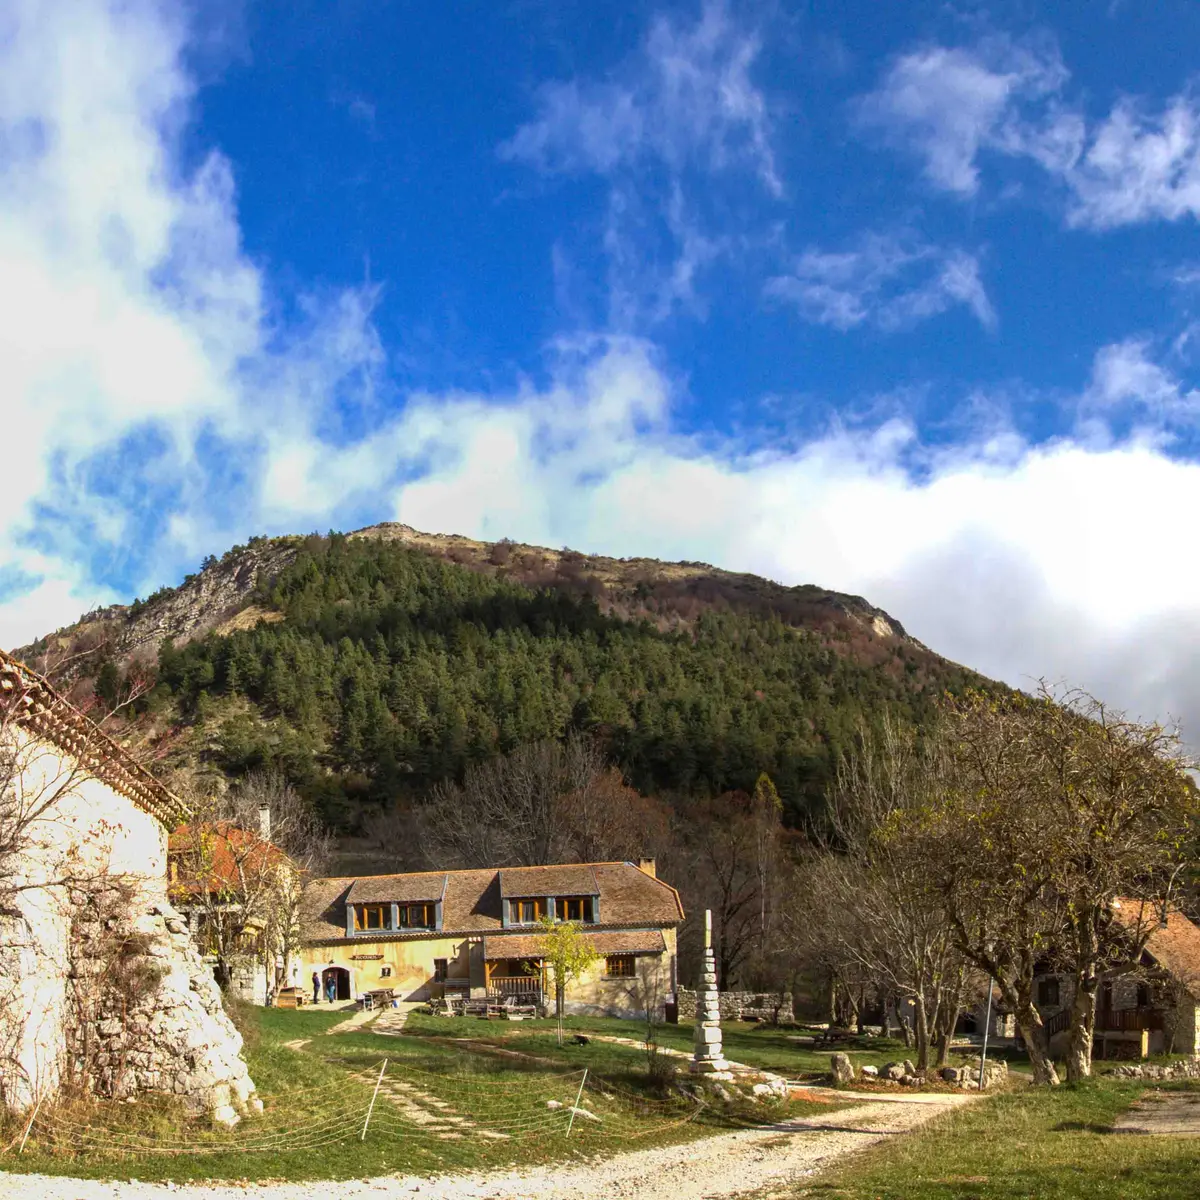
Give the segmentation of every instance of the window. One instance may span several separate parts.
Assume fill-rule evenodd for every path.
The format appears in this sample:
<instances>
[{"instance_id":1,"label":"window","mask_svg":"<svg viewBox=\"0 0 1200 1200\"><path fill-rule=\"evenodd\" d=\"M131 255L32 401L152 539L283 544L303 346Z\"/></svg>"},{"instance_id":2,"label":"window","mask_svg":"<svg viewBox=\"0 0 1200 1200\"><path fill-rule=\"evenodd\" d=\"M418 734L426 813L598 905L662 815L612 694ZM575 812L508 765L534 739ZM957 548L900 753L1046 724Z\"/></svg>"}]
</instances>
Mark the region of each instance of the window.
<instances>
[{"instance_id":1,"label":"window","mask_svg":"<svg viewBox=\"0 0 1200 1200\"><path fill-rule=\"evenodd\" d=\"M629 978L635 975L635 960L633 955L609 955L606 959L606 968L605 973L607 977Z\"/></svg>"},{"instance_id":2,"label":"window","mask_svg":"<svg viewBox=\"0 0 1200 1200\"><path fill-rule=\"evenodd\" d=\"M1059 1004L1059 982L1057 978L1052 977L1040 979L1038 982L1036 1002L1038 1006L1055 1006Z\"/></svg>"},{"instance_id":3,"label":"window","mask_svg":"<svg viewBox=\"0 0 1200 1200\"><path fill-rule=\"evenodd\" d=\"M429 903L399 905L398 918L399 928L433 928L435 924L435 917L436 905Z\"/></svg>"},{"instance_id":4,"label":"window","mask_svg":"<svg viewBox=\"0 0 1200 1200\"><path fill-rule=\"evenodd\" d=\"M558 897L556 901L556 914L558 919L566 921L586 922L591 920L591 897Z\"/></svg>"},{"instance_id":5,"label":"window","mask_svg":"<svg viewBox=\"0 0 1200 1200\"><path fill-rule=\"evenodd\" d=\"M510 900L510 924L532 924L540 920L545 910L544 901L540 900L530 899L526 900Z\"/></svg>"},{"instance_id":6,"label":"window","mask_svg":"<svg viewBox=\"0 0 1200 1200\"><path fill-rule=\"evenodd\" d=\"M354 929L357 931L386 930L390 928L390 905L378 904L360 904L354 906Z\"/></svg>"},{"instance_id":7,"label":"window","mask_svg":"<svg viewBox=\"0 0 1200 1200\"><path fill-rule=\"evenodd\" d=\"M1148 985L1144 983L1138 983L1136 991L1136 1004L1138 1008L1144 1008L1150 1005L1150 991Z\"/></svg>"},{"instance_id":8,"label":"window","mask_svg":"<svg viewBox=\"0 0 1200 1200\"><path fill-rule=\"evenodd\" d=\"M434 959L434 980L437 982L445 982L448 975L448 960L444 959Z\"/></svg>"},{"instance_id":9,"label":"window","mask_svg":"<svg viewBox=\"0 0 1200 1200\"><path fill-rule=\"evenodd\" d=\"M392 966L381 966L380 973L380 978L386 978L391 977L392 973Z\"/></svg>"}]
</instances>

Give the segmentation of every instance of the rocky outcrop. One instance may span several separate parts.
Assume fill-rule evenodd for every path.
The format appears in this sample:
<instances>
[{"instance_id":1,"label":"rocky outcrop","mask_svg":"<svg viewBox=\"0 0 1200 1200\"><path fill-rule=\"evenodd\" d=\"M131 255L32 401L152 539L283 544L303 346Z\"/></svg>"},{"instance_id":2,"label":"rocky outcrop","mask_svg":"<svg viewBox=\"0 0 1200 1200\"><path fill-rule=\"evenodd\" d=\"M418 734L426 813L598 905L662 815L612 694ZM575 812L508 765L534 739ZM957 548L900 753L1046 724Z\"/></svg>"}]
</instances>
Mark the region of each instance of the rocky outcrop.
<instances>
[{"instance_id":1,"label":"rocky outcrop","mask_svg":"<svg viewBox=\"0 0 1200 1200\"><path fill-rule=\"evenodd\" d=\"M119 1100L146 1091L179 1097L195 1110L208 1112L218 1124L235 1124L246 1111L262 1111L241 1053L242 1038L223 1009L220 992L210 970L197 953L186 924L159 889L141 889L132 898L126 889L76 889L72 896L68 1053L72 1080L96 1095Z\"/></svg>"}]
</instances>

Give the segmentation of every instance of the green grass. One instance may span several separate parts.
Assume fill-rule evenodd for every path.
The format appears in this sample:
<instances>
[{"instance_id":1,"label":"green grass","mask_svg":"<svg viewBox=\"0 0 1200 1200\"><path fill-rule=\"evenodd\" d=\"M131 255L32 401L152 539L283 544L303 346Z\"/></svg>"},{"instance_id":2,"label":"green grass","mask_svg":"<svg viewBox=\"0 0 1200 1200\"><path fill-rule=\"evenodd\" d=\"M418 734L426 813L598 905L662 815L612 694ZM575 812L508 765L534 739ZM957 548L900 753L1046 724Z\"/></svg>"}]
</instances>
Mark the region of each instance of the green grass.
<instances>
[{"instance_id":1,"label":"green grass","mask_svg":"<svg viewBox=\"0 0 1200 1200\"><path fill-rule=\"evenodd\" d=\"M176 1102L144 1099L137 1104L76 1104L46 1111L22 1155L0 1154L0 1170L144 1180L243 1179L336 1179L391 1174L427 1174L466 1169L490 1170L542 1162L593 1158L641 1147L671 1143L826 1106L794 1104L769 1110L700 1110L676 1095L664 1100L649 1084L644 1053L594 1042L587 1059L558 1048L549 1022L530 1032L529 1053L547 1052L554 1065L499 1055L485 1047L444 1040L442 1028L421 1029L429 1036L386 1037L366 1032L324 1036L346 1014L245 1008L237 1014L246 1036L245 1056L267 1110L230 1133L185 1117ZM473 1123L460 1138L442 1139L403 1108L408 1092L393 1100L381 1093L365 1141L358 1138L382 1059L388 1058L387 1079L407 1084L423 1097L420 1110L439 1117L438 1100ZM590 1068L584 1101L602 1121L577 1118L567 1139L567 1109L575 1099L584 1067ZM463 1019L447 1024L452 1034L497 1032L499 1024ZM301 1049L290 1049L282 1043L300 1038L312 1039ZM482 1131L509 1133L507 1138L487 1138ZM0 1129L0 1146L15 1132ZM547 1100L557 1100L564 1108L548 1109ZM618 1022L622 1035L637 1029ZM187 1152L160 1153L173 1147Z\"/></svg>"},{"instance_id":2,"label":"green grass","mask_svg":"<svg viewBox=\"0 0 1200 1200\"><path fill-rule=\"evenodd\" d=\"M1200 1191L1198 1176L1200 1141L1184 1138L1110 1133L1112 1124L1146 1088L1144 1083L1100 1078L1083 1085L1048 1089L1029 1088L997 1095L965 1107L904 1138L887 1141L816 1182L794 1191L792 1196L853 1200L1014 1200L1034 1197L1058 1200L1181 1200ZM1196 1084L1165 1085L1200 1094Z\"/></svg>"},{"instance_id":3,"label":"green grass","mask_svg":"<svg viewBox=\"0 0 1200 1200\"><path fill-rule=\"evenodd\" d=\"M882 1064L912 1056L899 1040L854 1036L818 1051L809 1044L811 1035L801 1030L727 1021L723 1027L725 1055L734 1061L797 1079L828 1075L832 1052L847 1052L857 1066ZM500 1020L486 1021L474 1017L438 1018L412 1013L405 1028L413 1035L476 1039L554 1059L558 1063L601 1070L644 1070L645 1054L641 1050L593 1041L588 1046L557 1045L556 1020L535 1020L512 1023ZM565 1021L568 1038L576 1033L642 1039L646 1029L641 1023L627 1020L569 1016ZM660 1045L690 1054L693 1046L693 1026L689 1023L661 1026L657 1032Z\"/></svg>"}]
</instances>

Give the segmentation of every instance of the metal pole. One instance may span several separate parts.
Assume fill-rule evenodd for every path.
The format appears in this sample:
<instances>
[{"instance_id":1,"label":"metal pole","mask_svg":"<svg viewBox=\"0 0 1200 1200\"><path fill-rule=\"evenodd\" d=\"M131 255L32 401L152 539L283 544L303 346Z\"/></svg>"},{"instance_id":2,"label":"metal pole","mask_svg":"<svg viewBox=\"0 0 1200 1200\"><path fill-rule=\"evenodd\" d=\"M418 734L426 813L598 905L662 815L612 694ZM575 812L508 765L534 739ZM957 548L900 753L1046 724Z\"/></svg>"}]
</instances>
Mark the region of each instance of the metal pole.
<instances>
[{"instance_id":1,"label":"metal pole","mask_svg":"<svg viewBox=\"0 0 1200 1200\"><path fill-rule=\"evenodd\" d=\"M586 1081L588 1071L585 1067L575 1103L571 1110L567 1133L566 1136L569 1137L573 1126L574 1117L578 1108Z\"/></svg>"},{"instance_id":2,"label":"metal pole","mask_svg":"<svg viewBox=\"0 0 1200 1200\"><path fill-rule=\"evenodd\" d=\"M979 1080L979 1090L984 1090L984 1070L985 1066L993 996L993 978L989 976L987 1004L981 1061Z\"/></svg>"},{"instance_id":3,"label":"metal pole","mask_svg":"<svg viewBox=\"0 0 1200 1200\"><path fill-rule=\"evenodd\" d=\"M364 1141L374 1105L388 1060L386 1057L383 1061L364 1123L360 1141Z\"/></svg>"}]
</instances>

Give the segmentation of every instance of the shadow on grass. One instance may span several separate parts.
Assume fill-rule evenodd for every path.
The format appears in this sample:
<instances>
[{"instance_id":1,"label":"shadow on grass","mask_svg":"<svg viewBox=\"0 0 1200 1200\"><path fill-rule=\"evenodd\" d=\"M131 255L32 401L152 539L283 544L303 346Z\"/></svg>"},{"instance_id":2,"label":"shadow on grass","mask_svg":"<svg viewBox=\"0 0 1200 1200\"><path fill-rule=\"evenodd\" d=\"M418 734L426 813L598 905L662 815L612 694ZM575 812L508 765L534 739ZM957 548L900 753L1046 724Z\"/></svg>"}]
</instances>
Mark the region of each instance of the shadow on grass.
<instances>
[{"instance_id":1,"label":"shadow on grass","mask_svg":"<svg viewBox=\"0 0 1200 1200\"><path fill-rule=\"evenodd\" d=\"M1115 1132L1111 1126L1081 1121L1065 1121L1049 1127L1052 1132L1087 1132L1097 1134L1109 1135Z\"/></svg>"}]
</instances>

